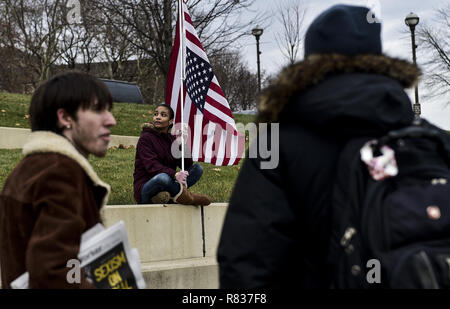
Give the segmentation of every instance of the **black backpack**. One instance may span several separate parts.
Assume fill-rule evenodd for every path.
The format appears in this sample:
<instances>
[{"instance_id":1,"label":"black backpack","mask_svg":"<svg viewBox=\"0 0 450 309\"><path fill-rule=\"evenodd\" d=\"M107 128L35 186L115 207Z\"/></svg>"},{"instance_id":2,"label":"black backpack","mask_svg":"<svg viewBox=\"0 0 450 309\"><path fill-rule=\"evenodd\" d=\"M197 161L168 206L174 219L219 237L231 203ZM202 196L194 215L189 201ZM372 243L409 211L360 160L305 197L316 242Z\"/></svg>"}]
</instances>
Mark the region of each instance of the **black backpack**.
<instances>
[{"instance_id":1,"label":"black backpack","mask_svg":"<svg viewBox=\"0 0 450 309\"><path fill-rule=\"evenodd\" d=\"M344 148L339 158L333 196L332 217L332 232L329 255L329 261L333 271L333 288L450 288L450 156L449 137L447 133L423 120L417 120L411 126L390 132L376 141L372 147L374 154L378 154L381 147L385 144L394 150L398 171L397 175L376 181L371 176L367 166L361 159L360 150L370 139L364 138L350 141Z\"/></svg>"}]
</instances>

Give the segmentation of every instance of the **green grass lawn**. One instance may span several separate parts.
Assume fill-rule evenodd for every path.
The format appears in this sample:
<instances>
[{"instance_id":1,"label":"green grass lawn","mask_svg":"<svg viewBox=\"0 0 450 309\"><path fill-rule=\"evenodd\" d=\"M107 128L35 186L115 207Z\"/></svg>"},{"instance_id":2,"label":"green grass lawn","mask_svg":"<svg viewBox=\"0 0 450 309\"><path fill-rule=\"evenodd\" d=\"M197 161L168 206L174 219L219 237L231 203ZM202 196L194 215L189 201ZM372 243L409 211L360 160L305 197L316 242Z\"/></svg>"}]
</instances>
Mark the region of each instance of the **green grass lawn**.
<instances>
[{"instance_id":1,"label":"green grass lawn","mask_svg":"<svg viewBox=\"0 0 450 309\"><path fill-rule=\"evenodd\" d=\"M146 122L152 121L154 106L150 105L126 103L114 103L112 113L116 119L117 125L111 129L112 134L118 135L139 136L141 129L141 125ZM31 97L27 95L13 94L2 92L0 92L0 126L7 127L30 128L28 110ZM236 114L234 117L236 123L241 123L246 124L253 121L254 117L253 115L240 115Z\"/></svg>"},{"instance_id":2,"label":"green grass lawn","mask_svg":"<svg viewBox=\"0 0 450 309\"><path fill-rule=\"evenodd\" d=\"M98 158L91 156L89 160L101 179L111 185L111 194L109 204L116 205L131 204L135 204L133 193L133 176L134 168L135 148L131 149L109 149L106 158ZM189 190L195 193L200 193L209 195L213 202L228 202L237 176L242 163L242 159L238 166L224 167L216 166L205 163L199 163L204 169L204 174L198 183Z\"/></svg>"},{"instance_id":3,"label":"green grass lawn","mask_svg":"<svg viewBox=\"0 0 450 309\"><path fill-rule=\"evenodd\" d=\"M108 204L111 205L118 205L135 204L133 193L133 177L134 167L135 149L120 149L110 148L105 158L97 158L91 155L89 160L94 169L102 180L111 185L111 193ZM206 194L211 197L213 202L228 202L238 173L243 160L237 166L225 167L216 166L204 163L199 163L204 169L204 173L199 182L190 189L191 192ZM0 188L2 188L5 182L7 177L23 156L20 149L8 150L0 149Z\"/></svg>"},{"instance_id":4,"label":"green grass lawn","mask_svg":"<svg viewBox=\"0 0 450 309\"><path fill-rule=\"evenodd\" d=\"M30 126L28 116L29 110L30 96L17 94L12 94L0 92L0 126L8 127L29 128Z\"/></svg>"},{"instance_id":5,"label":"green grass lawn","mask_svg":"<svg viewBox=\"0 0 450 309\"><path fill-rule=\"evenodd\" d=\"M113 135L121 135L138 136L140 133L141 124L145 122L151 121L154 106L150 105L123 103L114 103L112 112L116 119L117 125L111 129ZM31 98L30 96L0 92L0 126L9 127L30 128L29 119L29 105Z\"/></svg>"},{"instance_id":6,"label":"green grass lawn","mask_svg":"<svg viewBox=\"0 0 450 309\"><path fill-rule=\"evenodd\" d=\"M133 180L135 149L117 149L113 148L108 150L106 158L98 158L91 156L89 160L101 179L111 185L112 190L108 204L113 205L135 204L133 193ZM193 193L201 193L209 195L213 202L228 202L243 159L238 166L222 167L204 163L200 163L204 169L204 175L197 184L190 189ZM118 124L112 128L112 134L121 135L139 136L141 123L151 121L154 107L149 105L122 103L114 103L113 112ZM30 128L28 110L31 96L0 92L0 126L23 128ZM7 177L22 157L21 150L10 150L0 149L0 188L2 188ZM253 121L254 115L235 115L235 122L246 124Z\"/></svg>"}]
</instances>

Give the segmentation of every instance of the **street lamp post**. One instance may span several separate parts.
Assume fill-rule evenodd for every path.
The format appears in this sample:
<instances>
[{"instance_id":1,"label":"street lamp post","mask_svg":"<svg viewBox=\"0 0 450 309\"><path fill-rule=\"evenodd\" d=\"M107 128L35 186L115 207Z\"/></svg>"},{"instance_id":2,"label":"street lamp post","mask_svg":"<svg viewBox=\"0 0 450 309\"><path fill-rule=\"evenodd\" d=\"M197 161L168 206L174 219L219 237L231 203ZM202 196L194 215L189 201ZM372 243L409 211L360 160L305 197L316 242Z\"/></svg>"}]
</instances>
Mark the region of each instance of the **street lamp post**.
<instances>
[{"instance_id":1,"label":"street lamp post","mask_svg":"<svg viewBox=\"0 0 450 309\"><path fill-rule=\"evenodd\" d=\"M259 49L259 39L260 37L263 33L263 29L259 28L259 26L257 26L253 29L252 30L252 34L255 36L257 44L257 65L258 81L258 85L259 93L261 90L261 86L260 69L260 55L261 53Z\"/></svg>"},{"instance_id":2,"label":"street lamp post","mask_svg":"<svg viewBox=\"0 0 450 309\"><path fill-rule=\"evenodd\" d=\"M418 47L415 42L415 28L416 26L419 22L419 17L415 14L411 12L411 13L406 16L405 20L405 24L410 28L411 34L412 50L413 58L413 62L416 66L416 48ZM415 90L415 98L414 111L416 118L420 117L421 111L418 94L418 86L416 83Z\"/></svg>"}]
</instances>

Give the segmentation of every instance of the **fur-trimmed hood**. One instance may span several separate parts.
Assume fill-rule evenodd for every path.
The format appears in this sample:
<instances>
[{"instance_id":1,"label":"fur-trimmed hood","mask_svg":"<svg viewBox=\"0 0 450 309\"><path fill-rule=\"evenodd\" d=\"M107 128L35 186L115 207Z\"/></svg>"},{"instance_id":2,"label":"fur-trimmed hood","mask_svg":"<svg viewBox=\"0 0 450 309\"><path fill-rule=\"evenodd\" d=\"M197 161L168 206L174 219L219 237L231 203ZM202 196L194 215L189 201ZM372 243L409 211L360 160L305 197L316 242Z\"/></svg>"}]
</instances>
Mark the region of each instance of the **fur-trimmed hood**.
<instances>
[{"instance_id":1,"label":"fur-trimmed hood","mask_svg":"<svg viewBox=\"0 0 450 309\"><path fill-rule=\"evenodd\" d=\"M351 101L352 96L358 95L358 91L366 93L358 103L361 109L367 108L363 104L378 105L387 113L386 107L381 107L384 104L392 104L392 102L383 103L383 99L395 98L403 110L411 109L409 100L403 90L416 84L420 75L419 69L414 65L406 61L392 58L382 55L362 55L350 56L335 54L325 54L321 55L312 55L302 61L287 67L282 71L273 83L262 92L259 103L257 121L258 123L279 121L280 115L288 103L298 105L297 110L302 113L309 111L308 108L317 109L317 106L305 103L306 98L310 99L311 95L307 95L312 89L323 88L315 92L315 101L321 101L323 109L313 116L323 117L325 111L334 109L342 110L343 106L337 104L346 101ZM379 102L372 102L375 97L379 97ZM354 87L358 84L358 89Z\"/></svg>"},{"instance_id":2,"label":"fur-trimmed hood","mask_svg":"<svg viewBox=\"0 0 450 309\"><path fill-rule=\"evenodd\" d=\"M154 124L150 122L145 122L147 123L143 123L141 126L142 129L147 128L153 129L153 130L155 129Z\"/></svg>"},{"instance_id":3,"label":"fur-trimmed hood","mask_svg":"<svg viewBox=\"0 0 450 309\"><path fill-rule=\"evenodd\" d=\"M30 134L27 142L25 144L22 151L25 156L36 153L58 153L66 156L72 159L78 163L92 181L94 185L102 187L106 190L106 194L101 205L103 206L107 203L111 189L109 185L101 180L90 164L88 160L78 152L74 146L65 137L49 131L35 131Z\"/></svg>"},{"instance_id":4,"label":"fur-trimmed hood","mask_svg":"<svg viewBox=\"0 0 450 309\"><path fill-rule=\"evenodd\" d=\"M172 135L172 129L170 128L168 133L162 133L155 129L155 127L153 123L151 122L146 122L141 125L141 129L143 130L147 129L151 129L152 132L163 135Z\"/></svg>"}]
</instances>

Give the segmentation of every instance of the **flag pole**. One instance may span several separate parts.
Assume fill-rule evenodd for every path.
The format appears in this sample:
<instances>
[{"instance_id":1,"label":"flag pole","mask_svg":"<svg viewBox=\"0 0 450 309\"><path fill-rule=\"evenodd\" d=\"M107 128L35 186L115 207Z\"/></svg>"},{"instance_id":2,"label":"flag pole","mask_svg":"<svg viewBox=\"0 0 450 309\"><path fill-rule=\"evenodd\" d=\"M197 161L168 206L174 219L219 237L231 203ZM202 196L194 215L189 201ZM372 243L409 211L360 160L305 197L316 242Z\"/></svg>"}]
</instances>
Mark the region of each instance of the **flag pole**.
<instances>
[{"instance_id":1,"label":"flag pole","mask_svg":"<svg viewBox=\"0 0 450 309\"><path fill-rule=\"evenodd\" d=\"M181 140L182 144L181 147L182 157L181 164L182 164L181 168L184 172L184 159L185 155L184 142L184 92L185 68L185 64L184 45L184 20L182 2L184 0L179 0L179 24L180 46L180 52L181 58L180 56L181 66L180 64L181 72L180 76L181 80L180 94L181 112Z\"/></svg>"}]
</instances>

